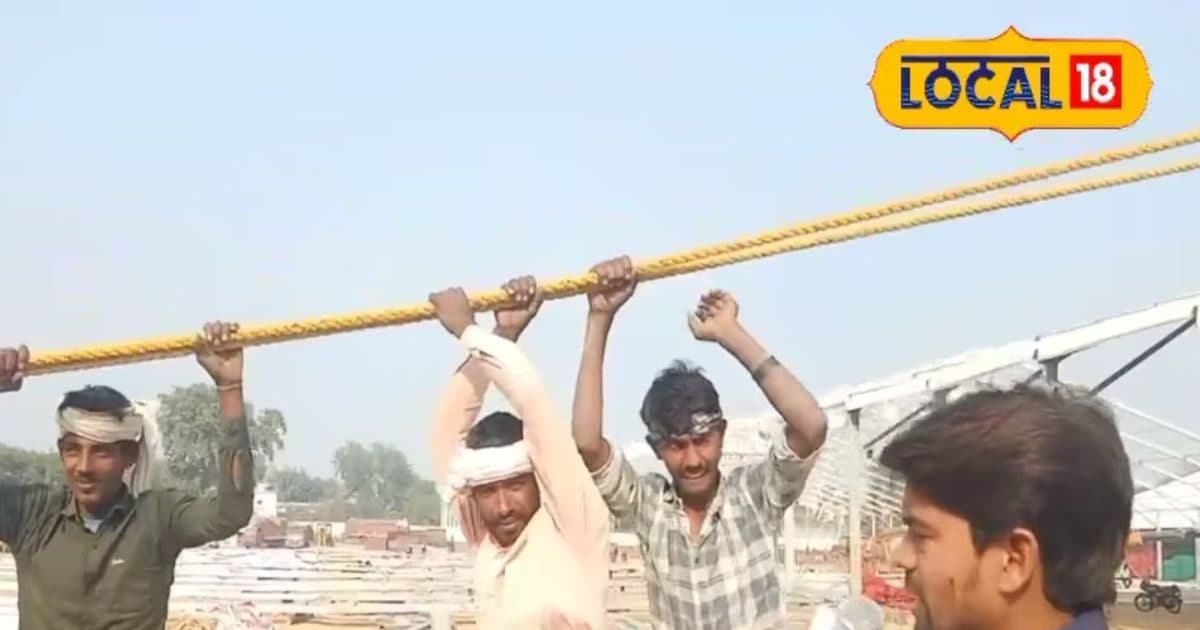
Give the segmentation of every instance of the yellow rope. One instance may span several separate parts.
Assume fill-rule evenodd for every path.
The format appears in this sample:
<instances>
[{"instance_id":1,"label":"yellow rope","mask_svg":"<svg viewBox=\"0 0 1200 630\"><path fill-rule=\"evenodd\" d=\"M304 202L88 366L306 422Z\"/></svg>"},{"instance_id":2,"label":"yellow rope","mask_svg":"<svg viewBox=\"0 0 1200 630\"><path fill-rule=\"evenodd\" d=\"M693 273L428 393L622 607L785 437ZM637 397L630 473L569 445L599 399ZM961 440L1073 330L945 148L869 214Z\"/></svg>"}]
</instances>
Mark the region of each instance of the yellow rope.
<instances>
[{"instance_id":1,"label":"yellow rope","mask_svg":"<svg viewBox=\"0 0 1200 630\"><path fill-rule=\"evenodd\" d=\"M725 243L697 248L637 263L639 278L656 279L927 224L1175 174L1200 168L1200 159L1109 176L997 199L903 216L893 216L913 209L1098 166L1200 142L1200 130L1149 143L1017 173L940 192L854 212L833 215ZM352 312L304 320L243 326L236 338L237 345L250 346L328 335L342 332L416 322L434 317L428 302L403 307ZM196 335L174 335L34 354L27 373L34 375L180 356L192 353ZM585 293L597 280L594 274L589 273L540 282L548 299L558 299ZM507 297L501 290L473 294L470 300L475 311L491 310L506 303Z\"/></svg>"},{"instance_id":2,"label":"yellow rope","mask_svg":"<svg viewBox=\"0 0 1200 630\"><path fill-rule=\"evenodd\" d=\"M764 245L835 228L881 218L924 207L1039 181L1066 174L1158 153L1200 142L1200 128L1170 137L1015 172L1010 174L969 183L929 194L911 197L888 203L836 214L802 222L722 243L700 247L642 262L638 268L671 267L677 263Z\"/></svg>"},{"instance_id":3,"label":"yellow rope","mask_svg":"<svg viewBox=\"0 0 1200 630\"><path fill-rule=\"evenodd\" d=\"M1162 166L1127 172L995 199L988 201L964 204L853 224L762 246L743 249L723 255L680 263L670 269L670 273L655 276L677 275L771 256L920 226L1058 198L1172 175L1200 169L1200 159L1192 159Z\"/></svg>"}]
</instances>

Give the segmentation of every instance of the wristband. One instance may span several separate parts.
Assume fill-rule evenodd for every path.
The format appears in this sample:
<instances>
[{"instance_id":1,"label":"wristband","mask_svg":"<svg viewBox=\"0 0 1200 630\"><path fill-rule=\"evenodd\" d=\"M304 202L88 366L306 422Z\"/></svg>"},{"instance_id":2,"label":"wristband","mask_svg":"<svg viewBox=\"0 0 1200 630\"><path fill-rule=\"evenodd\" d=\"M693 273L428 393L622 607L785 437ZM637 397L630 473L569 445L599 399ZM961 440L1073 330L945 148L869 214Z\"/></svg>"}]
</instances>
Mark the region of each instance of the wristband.
<instances>
[{"instance_id":1,"label":"wristband","mask_svg":"<svg viewBox=\"0 0 1200 630\"><path fill-rule=\"evenodd\" d=\"M768 371L776 366L780 365L779 361L772 355L770 355L758 363L751 371L752 378L756 381L761 381L762 379Z\"/></svg>"}]
</instances>

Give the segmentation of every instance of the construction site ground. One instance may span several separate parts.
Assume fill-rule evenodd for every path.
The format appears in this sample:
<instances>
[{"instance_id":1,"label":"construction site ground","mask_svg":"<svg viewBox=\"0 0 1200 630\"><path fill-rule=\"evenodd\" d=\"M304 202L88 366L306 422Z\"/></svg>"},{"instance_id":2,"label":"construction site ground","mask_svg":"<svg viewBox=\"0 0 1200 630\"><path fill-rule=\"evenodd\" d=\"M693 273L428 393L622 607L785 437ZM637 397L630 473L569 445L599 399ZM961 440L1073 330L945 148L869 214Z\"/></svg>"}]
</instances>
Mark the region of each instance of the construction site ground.
<instances>
[{"instance_id":1,"label":"construction site ground","mask_svg":"<svg viewBox=\"0 0 1200 630\"><path fill-rule=\"evenodd\" d=\"M350 547L314 549L208 549L185 551L178 564L170 605L172 613L167 630L204 630L288 628L293 629L362 629L473 628L475 602L471 590L470 561L465 553L451 553L433 547L410 554L403 552L371 551ZM617 628L648 628L647 600L640 562L632 559L613 566L609 603L611 618ZM1111 618L1115 630L1194 630L1200 627L1200 589L1186 589L1183 613L1174 616L1161 610L1141 614L1126 602L1114 607ZM818 602L837 598L833 583L845 584L844 576L823 572L804 572L788 604L789 627L806 629ZM12 556L0 555L0 630L17 629L17 583ZM887 610L887 630L907 630L912 627L911 616L902 611ZM1121 596L1129 602L1131 592Z\"/></svg>"}]
</instances>

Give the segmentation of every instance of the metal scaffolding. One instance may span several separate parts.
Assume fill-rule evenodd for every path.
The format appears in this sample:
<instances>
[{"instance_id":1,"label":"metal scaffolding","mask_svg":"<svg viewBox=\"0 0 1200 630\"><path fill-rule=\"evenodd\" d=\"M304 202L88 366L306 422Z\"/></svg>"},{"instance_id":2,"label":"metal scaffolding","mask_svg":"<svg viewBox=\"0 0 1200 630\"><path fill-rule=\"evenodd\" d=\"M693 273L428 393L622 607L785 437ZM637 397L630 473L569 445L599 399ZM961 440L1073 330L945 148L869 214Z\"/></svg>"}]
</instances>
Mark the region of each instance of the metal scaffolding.
<instances>
[{"instance_id":1,"label":"metal scaffolding","mask_svg":"<svg viewBox=\"0 0 1200 630\"><path fill-rule=\"evenodd\" d=\"M903 483L880 467L875 458L888 441L911 421L928 410L980 387L1013 385L1019 382L1058 382L1060 364L1074 356L1117 339L1162 328L1166 334L1089 387L1092 392L1103 397L1114 410L1130 459L1136 488L1133 529L1200 529L1200 431L1191 431L1106 394L1109 387L1197 324L1200 293L1174 299L1069 329L996 346L977 349L918 366L882 379L836 389L819 398L831 422L827 441L802 496L786 520L782 539L788 583L794 584L794 561L797 542L795 513L798 506L808 518L825 522L836 539L849 534L849 592L862 592L863 538L882 530L898 527ZM722 469L760 460L766 455L771 432L779 429L780 419L773 414L729 419ZM637 442L622 449L640 472L665 472L645 443Z\"/></svg>"}]
</instances>

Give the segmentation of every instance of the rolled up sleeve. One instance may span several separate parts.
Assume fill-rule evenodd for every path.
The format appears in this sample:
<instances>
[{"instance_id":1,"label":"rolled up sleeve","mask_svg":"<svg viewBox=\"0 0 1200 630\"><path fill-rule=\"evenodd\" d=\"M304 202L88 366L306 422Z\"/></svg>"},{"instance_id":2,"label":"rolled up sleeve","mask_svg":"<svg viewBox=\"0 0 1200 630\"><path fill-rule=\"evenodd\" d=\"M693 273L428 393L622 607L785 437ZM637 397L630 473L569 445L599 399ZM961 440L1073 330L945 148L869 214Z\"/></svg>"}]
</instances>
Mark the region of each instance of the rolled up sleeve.
<instances>
[{"instance_id":1,"label":"rolled up sleeve","mask_svg":"<svg viewBox=\"0 0 1200 630\"><path fill-rule=\"evenodd\" d=\"M765 483L763 488L766 499L777 507L784 509L791 506L801 495L822 448L819 448L806 457L801 457L791 449L783 429L781 428L773 436L768 458Z\"/></svg>"},{"instance_id":2,"label":"rolled up sleeve","mask_svg":"<svg viewBox=\"0 0 1200 630\"><path fill-rule=\"evenodd\" d=\"M253 512L255 478L250 436L244 420L222 420L222 434L217 453L219 474L215 496L198 497L175 491L165 491L160 500L167 514L167 527L170 538L180 548L189 548L228 538L236 534L250 522Z\"/></svg>"},{"instance_id":3,"label":"rolled up sleeve","mask_svg":"<svg viewBox=\"0 0 1200 630\"><path fill-rule=\"evenodd\" d=\"M820 453L819 448L807 457L801 457L790 449L782 426L772 434L768 453L762 462L747 467L745 475L741 477L745 492L763 513L768 524L776 529L782 522L784 512L799 499Z\"/></svg>"},{"instance_id":4,"label":"rolled up sleeve","mask_svg":"<svg viewBox=\"0 0 1200 630\"><path fill-rule=\"evenodd\" d=\"M623 518L635 511L641 501L642 490L639 478L632 465L620 450L610 445L610 458L606 464L591 473L592 478L611 513L618 518Z\"/></svg>"}]
</instances>

